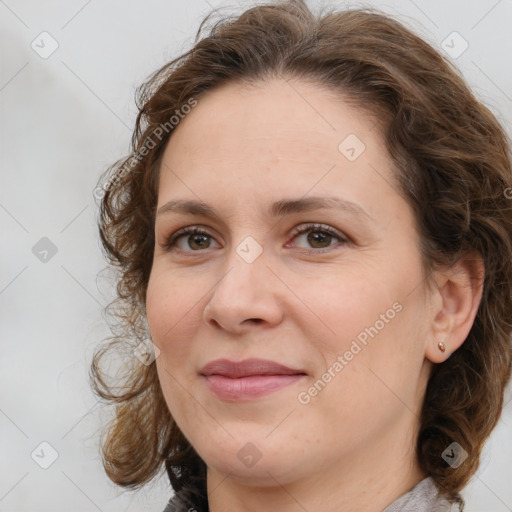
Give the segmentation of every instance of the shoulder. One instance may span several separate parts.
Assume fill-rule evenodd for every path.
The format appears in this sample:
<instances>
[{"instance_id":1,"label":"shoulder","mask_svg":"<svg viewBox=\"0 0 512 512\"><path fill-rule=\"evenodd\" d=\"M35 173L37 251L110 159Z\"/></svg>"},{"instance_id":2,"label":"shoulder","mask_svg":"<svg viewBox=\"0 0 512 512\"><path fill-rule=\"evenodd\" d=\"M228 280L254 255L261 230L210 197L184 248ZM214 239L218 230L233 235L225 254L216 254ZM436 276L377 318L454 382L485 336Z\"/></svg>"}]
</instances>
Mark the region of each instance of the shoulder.
<instances>
[{"instance_id":1,"label":"shoulder","mask_svg":"<svg viewBox=\"0 0 512 512\"><path fill-rule=\"evenodd\" d=\"M165 508L162 512L188 512L187 506L184 502L180 500L178 496L174 495L175 496L171 497Z\"/></svg>"},{"instance_id":2,"label":"shoulder","mask_svg":"<svg viewBox=\"0 0 512 512\"><path fill-rule=\"evenodd\" d=\"M182 499L178 495L174 495L169 501L166 506L163 512L199 512L198 510Z\"/></svg>"},{"instance_id":3,"label":"shoulder","mask_svg":"<svg viewBox=\"0 0 512 512\"><path fill-rule=\"evenodd\" d=\"M438 489L433 479L428 477L421 481L408 492L401 496L381 512L458 512L460 509L458 504L452 504L440 494Z\"/></svg>"},{"instance_id":4,"label":"shoulder","mask_svg":"<svg viewBox=\"0 0 512 512\"><path fill-rule=\"evenodd\" d=\"M163 512L208 512L208 506L202 500L198 499L196 494L191 492L186 492L180 491L172 496L166 506Z\"/></svg>"}]
</instances>

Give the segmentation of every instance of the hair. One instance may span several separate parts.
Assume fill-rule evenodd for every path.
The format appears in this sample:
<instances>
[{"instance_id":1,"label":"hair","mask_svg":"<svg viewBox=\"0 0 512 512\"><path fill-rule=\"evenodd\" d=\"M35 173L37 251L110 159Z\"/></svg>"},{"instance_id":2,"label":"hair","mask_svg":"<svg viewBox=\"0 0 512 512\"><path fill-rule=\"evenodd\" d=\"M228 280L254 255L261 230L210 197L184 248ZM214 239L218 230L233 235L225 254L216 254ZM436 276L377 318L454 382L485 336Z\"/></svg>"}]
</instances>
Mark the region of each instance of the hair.
<instances>
[{"instance_id":1,"label":"hair","mask_svg":"<svg viewBox=\"0 0 512 512\"><path fill-rule=\"evenodd\" d=\"M399 191L413 208L419 236L422 261L426 274L476 251L486 267L482 298L472 327L464 343L445 362L433 365L421 411L416 453L421 470L432 477L441 493L451 502L465 503L459 493L479 467L482 447L502 414L505 387L511 376L512 250L512 211L507 192L512 181L510 141L494 114L473 95L455 66L439 52L392 17L372 9L331 10L315 16L302 0L263 4L208 25L212 12L201 23L192 48L154 72L136 93L138 111L129 156L113 164L102 176L98 229L105 255L117 277L116 298L107 306L113 334L96 350L91 366L91 383L97 395L115 406L115 414L103 432L101 451L106 474L115 484L136 490L157 476L164 464L174 491L190 492L190 503L202 511L206 503L206 465L186 439L171 416L162 393L155 364L139 364L132 352L146 336L145 298L152 265L159 172L162 153L175 127L168 121L194 100L226 82L255 83L271 78L289 77L318 84L349 100L362 111L377 113L385 120L382 134L394 164ZM124 375L109 376L100 364L106 353L125 354ZM455 441L469 454L461 466L452 468L442 459L441 453Z\"/></svg>"}]
</instances>

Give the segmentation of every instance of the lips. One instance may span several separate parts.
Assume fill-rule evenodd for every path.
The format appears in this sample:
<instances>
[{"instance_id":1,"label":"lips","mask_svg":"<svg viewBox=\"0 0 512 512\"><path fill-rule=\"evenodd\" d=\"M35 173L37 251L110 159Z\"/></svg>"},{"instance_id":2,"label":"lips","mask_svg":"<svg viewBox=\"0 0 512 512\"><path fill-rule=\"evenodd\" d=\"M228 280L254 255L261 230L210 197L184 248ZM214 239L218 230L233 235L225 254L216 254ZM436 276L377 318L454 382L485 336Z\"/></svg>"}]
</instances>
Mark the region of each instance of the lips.
<instances>
[{"instance_id":1,"label":"lips","mask_svg":"<svg viewBox=\"0 0 512 512\"><path fill-rule=\"evenodd\" d=\"M304 369L293 369L273 361L264 359L257 359L253 358L237 362L226 359L219 359L211 362L204 366L200 372L201 375L209 376L212 375L219 375L231 378L239 378L260 375L292 375L305 374Z\"/></svg>"},{"instance_id":2,"label":"lips","mask_svg":"<svg viewBox=\"0 0 512 512\"><path fill-rule=\"evenodd\" d=\"M248 359L238 362L225 359L219 359L209 363L201 369L200 374L205 380L210 391L221 400L230 402L251 400L277 391L303 379L306 375L304 370L291 368L271 360L257 359Z\"/></svg>"}]
</instances>

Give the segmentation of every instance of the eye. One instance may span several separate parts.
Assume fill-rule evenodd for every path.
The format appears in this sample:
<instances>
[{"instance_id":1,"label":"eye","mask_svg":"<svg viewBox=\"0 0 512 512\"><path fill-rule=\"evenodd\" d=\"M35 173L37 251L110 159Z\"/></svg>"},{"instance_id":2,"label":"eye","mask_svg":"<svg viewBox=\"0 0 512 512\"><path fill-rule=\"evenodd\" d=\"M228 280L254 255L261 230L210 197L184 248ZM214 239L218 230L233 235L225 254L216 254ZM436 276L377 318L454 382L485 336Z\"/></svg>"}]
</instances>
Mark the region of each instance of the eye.
<instances>
[{"instance_id":1,"label":"eye","mask_svg":"<svg viewBox=\"0 0 512 512\"><path fill-rule=\"evenodd\" d=\"M324 252L336 244L332 244L333 240L343 244L350 242L345 237L332 228L328 226L320 224L308 224L295 229L293 236L294 239L300 239L304 234L306 242L310 247L302 247L306 252L315 253ZM197 226L189 226L178 231L170 236L166 241L164 245L164 249L169 252L177 250L184 252L199 252L203 249L210 249L213 238L207 231Z\"/></svg>"},{"instance_id":2,"label":"eye","mask_svg":"<svg viewBox=\"0 0 512 512\"><path fill-rule=\"evenodd\" d=\"M173 250L177 247L180 250L186 252L197 252L201 250L210 248L211 240L214 240L207 231L201 228L193 226L190 226L182 229L170 236L165 243L164 249L169 252ZM184 243L179 244L182 238Z\"/></svg>"},{"instance_id":3,"label":"eye","mask_svg":"<svg viewBox=\"0 0 512 512\"><path fill-rule=\"evenodd\" d=\"M348 243L348 240L342 235L332 228L328 226L320 224L308 224L296 229L294 233L294 239L300 239L302 236L308 234L304 237L306 242L310 247L305 247L306 251L312 253L317 253L322 252L337 244L331 244L333 239L343 244ZM315 249L310 249L312 247Z\"/></svg>"}]
</instances>

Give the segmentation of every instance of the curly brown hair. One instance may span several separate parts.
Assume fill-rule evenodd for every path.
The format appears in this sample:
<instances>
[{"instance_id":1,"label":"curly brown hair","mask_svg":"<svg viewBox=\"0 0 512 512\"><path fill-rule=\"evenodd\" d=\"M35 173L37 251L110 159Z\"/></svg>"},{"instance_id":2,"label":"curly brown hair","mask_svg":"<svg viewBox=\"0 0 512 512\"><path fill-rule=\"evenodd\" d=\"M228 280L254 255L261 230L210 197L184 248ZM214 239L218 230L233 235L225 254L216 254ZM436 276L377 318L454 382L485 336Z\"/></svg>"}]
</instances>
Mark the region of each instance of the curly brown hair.
<instances>
[{"instance_id":1,"label":"curly brown hair","mask_svg":"<svg viewBox=\"0 0 512 512\"><path fill-rule=\"evenodd\" d=\"M174 490L192 489L198 498L193 504L198 507L206 501L205 465L171 417L162 393L155 364L141 364L133 355L134 348L148 336L145 313L146 292L153 259L155 214L161 156L174 128L170 118L214 88L228 81L260 81L270 77L295 77L330 88L365 111L379 113L388 150L395 164L400 191L413 208L420 238L423 263L427 273L476 250L486 266L483 293L476 319L464 344L444 362L433 367L425 395L416 449L419 465L451 502L465 503L459 492L478 469L481 449L502 414L505 387L511 376L512 284L512 209L506 191L512 182L510 140L490 110L474 97L457 69L435 49L391 17L373 9L332 10L315 16L301 0L256 5L237 16L224 18L207 28L213 12L204 19L197 33L193 48L159 69L138 89L137 100L139 111L132 140L132 154L111 166L102 176L99 230L105 255L117 274L117 297L108 307L113 334L96 351L91 366L91 382L96 395L115 405L115 414L104 431L101 445L104 468L114 483L134 489L145 485L165 466ZM440 454L454 441L466 450L469 458L457 468L449 467ZM122 374L110 375L99 363L110 353L123 354Z\"/></svg>"}]
</instances>

